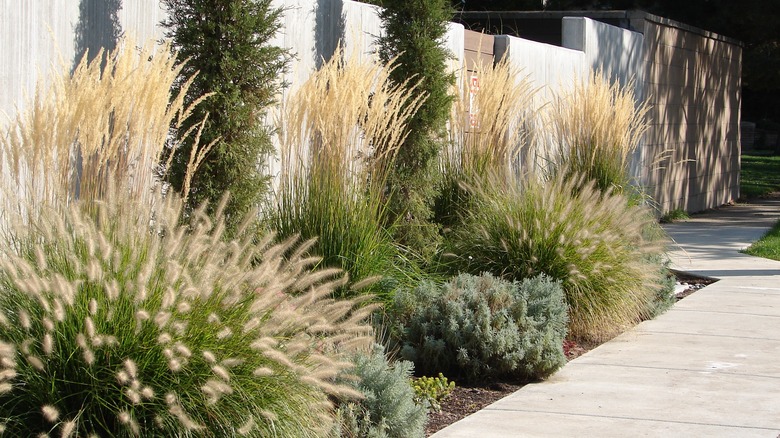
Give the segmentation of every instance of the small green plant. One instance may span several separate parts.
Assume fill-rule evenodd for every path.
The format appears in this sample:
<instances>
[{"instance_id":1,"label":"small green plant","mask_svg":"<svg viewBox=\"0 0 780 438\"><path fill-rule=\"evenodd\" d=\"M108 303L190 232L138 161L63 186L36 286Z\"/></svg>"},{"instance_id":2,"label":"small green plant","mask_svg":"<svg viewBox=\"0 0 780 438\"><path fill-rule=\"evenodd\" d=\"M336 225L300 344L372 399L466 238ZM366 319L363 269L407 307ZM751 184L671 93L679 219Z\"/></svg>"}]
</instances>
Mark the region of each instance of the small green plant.
<instances>
[{"instance_id":1,"label":"small green plant","mask_svg":"<svg viewBox=\"0 0 780 438\"><path fill-rule=\"evenodd\" d=\"M674 209L664 214L660 219L660 223L672 223L678 221L690 219L690 217L686 211L682 209Z\"/></svg>"},{"instance_id":2,"label":"small green plant","mask_svg":"<svg viewBox=\"0 0 780 438\"><path fill-rule=\"evenodd\" d=\"M401 290L396 293L393 310L399 325L401 356L414 362L419 373L434 374L441 372L472 380L494 377L545 378L565 363L562 346L566 331L567 315L563 292L559 283L543 275L518 282L509 282L487 274L477 276L462 274L441 285L428 281L411 290Z\"/></svg>"},{"instance_id":3,"label":"small green plant","mask_svg":"<svg viewBox=\"0 0 780 438\"><path fill-rule=\"evenodd\" d=\"M585 182L583 177L571 178L562 173L547 182L530 177L517 184L496 179L490 184L475 188L475 205L463 219L463 223L448 236L448 248L453 257L452 268L471 273L489 272L507 279L528 278L543 273L561 282L569 309L569 331L572 336L591 341L603 341L635 323L648 317L655 306L656 292L663 281L662 264L665 241L654 216L646 208L631 205L623 195L601 192L595 185L595 181Z\"/></svg>"},{"instance_id":4,"label":"small green plant","mask_svg":"<svg viewBox=\"0 0 780 438\"><path fill-rule=\"evenodd\" d=\"M382 347L377 345L371 352L355 355L355 367L352 371L356 379L352 386L364 396L360 400L343 403L337 410L338 426L339 437L360 438L383 437L393 438L423 437L428 407L427 400L418 398L410 380L414 364L407 361L389 362Z\"/></svg>"},{"instance_id":5,"label":"small green plant","mask_svg":"<svg viewBox=\"0 0 780 438\"><path fill-rule=\"evenodd\" d=\"M455 389L455 381L449 381L441 372L437 377L431 377L423 376L412 380L412 385L416 394L416 399L418 403L427 402L433 411L437 412L441 411L441 402Z\"/></svg>"}]
</instances>

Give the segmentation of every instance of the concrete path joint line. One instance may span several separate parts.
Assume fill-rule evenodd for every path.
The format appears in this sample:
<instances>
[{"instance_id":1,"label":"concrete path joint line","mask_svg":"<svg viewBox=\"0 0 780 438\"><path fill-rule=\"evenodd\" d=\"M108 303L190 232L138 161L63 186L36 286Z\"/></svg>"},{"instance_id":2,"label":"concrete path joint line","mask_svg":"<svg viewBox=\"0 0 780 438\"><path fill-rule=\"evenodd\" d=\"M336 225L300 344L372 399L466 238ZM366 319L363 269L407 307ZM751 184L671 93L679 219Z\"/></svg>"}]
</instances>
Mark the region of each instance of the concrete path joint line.
<instances>
[{"instance_id":1,"label":"concrete path joint line","mask_svg":"<svg viewBox=\"0 0 780 438\"><path fill-rule=\"evenodd\" d=\"M712 426L730 428L760 430L780 432L780 428L774 428L747 426L730 424L700 422L682 421L678 421L662 419L635 417L618 416L608 415L600 415L582 414L551 411L536 411L521 409L492 409L489 407L485 410L512 412L542 413L546 414L570 416L583 417L592 417L610 419L616 419L636 421L641 421L659 423L667 423L691 425L704 426Z\"/></svg>"}]
</instances>

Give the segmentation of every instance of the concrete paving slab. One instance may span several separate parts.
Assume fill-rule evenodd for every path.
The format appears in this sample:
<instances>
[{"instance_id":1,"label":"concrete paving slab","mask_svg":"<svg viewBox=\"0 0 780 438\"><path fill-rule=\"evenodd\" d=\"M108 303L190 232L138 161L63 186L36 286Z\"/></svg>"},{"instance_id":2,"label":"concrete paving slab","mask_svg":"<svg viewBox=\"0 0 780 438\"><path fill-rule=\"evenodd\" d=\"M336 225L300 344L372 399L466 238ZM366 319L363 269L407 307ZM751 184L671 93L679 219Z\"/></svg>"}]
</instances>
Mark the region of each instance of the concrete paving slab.
<instances>
[{"instance_id":1,"label":"concrete paving slab","mask_svg":"<svg viewBox=\"0 0 780 438\"><path fill-rule=\"evenodd\" d=\"M780 316L780 297L775 293L751 292L721 289L716 292L709 292L716 296L704 298L700 296L696 296L699 292L684 299L675 305L681 310L714 311L722 313L737 313L751 315L776 316Z\"/></svg>"},{"instance_id":2,"label":"concrete paving slab","mask_svg":"<svg viewBox=\"0 0 780 438\"><path fill-rule=\"evenodd\" d=\"M732 438L736 436L746 438L777 438L780 429L747 428L738 426L662 421L634 418L579 415L561 412L536 412L488 410L481 411L479 416L472 416L462 420L460 426L446 429L434 435L437 438L492 438L523 437L527 438L540 437L602 437L606 438L649 437L659 438L678 437ZM669 410L684 408L682 407L669 407ZM511 421L506 421L506 416L511 416Z\"/></svg>"},{"instance_id":3,"label":"concrete paving slab","mask_svg":"<svg viewBox=\"0 0 780 438\"><path fill-rule=\"evenodd\" d=\"M780 341L780 330L772 331L767 331L765 327L780 326L780 319L776 316L757 315L753 314L701 311L696 309L688 310L678 308L673 311L668 312L651 321L643 323L635 328L635 332L653 333L694 334L712 336L730 336L740 338L749 338L773 340Z\"/></svg>"},{"instance_id":4,"label":"concrete paving slab","mask_svg":"<svg viewBox=\"0 0 780 438\"><path fill-rule=\"evenodd\" d=\"M778 379L780 385L780 366L776 361L780 354L780 340L772 340L738 337L667 333L649 333L632 331L629 335L618 337L583 356L566 366L593 365L600 365L634 367L645 367L706 373L722 372Z\"/></svg>"},{"instance_id":5,"label":"concrete paving slab","mask_svg":"<svg viewBox=\"0 0 780 438\"><path fill-rule=\"evenodd\" d=\"M722 279L684 299L668 312L655 320L646 322L571 362L547 381L530 385L435 434L435 438L556 436L617 437L637 436L780 437L780 303L780 262L751 257L738 252L763 235L780 217L780 199L761 204L729 207L666 228L683 250L670 253L674 267Z\"/></svg>"},{"instance_id":6,"label":"concrete paving slab","mask_svg":"<svg viewBox=\"0 0 780 438\"><path fill-rule=\"evenodd\" d=\"M633 436L642 430L638 422L652 423L655 428L675 430L679 433L673 436L702 436L687 427L704 425L722 429L726 436L741 436L743 429L752 429L761 436L777 436L780 430L777 420L780 416L780 400L775 393L768 389L767 381L776 380L729 374L639 367L577 365L573 363L546 382L530 385L474 414L470 417L434 435L438 438L462 436L526 436L526 423L521 417L538 424L544 421L543 436ZM577 423L590 422L593 433L571 435L565 431L577 430L579 426L563 425L564 419L576 419ZM512 430L516 431L511 435L502 434ZM634 420L630 421L611 421L607 420Z\"/></svg>"}]
</instances>

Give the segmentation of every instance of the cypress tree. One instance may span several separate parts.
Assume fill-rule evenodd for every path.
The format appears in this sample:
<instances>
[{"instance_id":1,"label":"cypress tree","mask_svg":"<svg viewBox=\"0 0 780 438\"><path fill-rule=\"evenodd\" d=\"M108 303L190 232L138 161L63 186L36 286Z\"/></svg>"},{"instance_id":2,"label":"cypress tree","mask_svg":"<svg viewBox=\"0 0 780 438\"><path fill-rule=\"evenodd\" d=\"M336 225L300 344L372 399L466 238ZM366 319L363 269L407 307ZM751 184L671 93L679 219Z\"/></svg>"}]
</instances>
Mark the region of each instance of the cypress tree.
<instances>
[{"instance_id":1,"label":"cypress tree","mask_svg":"<svg viewBox=\"0 0 780 438\"><path fill-rule=\"evenodd\" d=\"M379 13L384 25L385 34L379 41L380 55L385 61L398 57L392 79L398 83L418 83L417 92L426 94L426 101L409 122L409 134L399 151L389 179L391 196L389 205L397 220L395 230L398 241L427 258L433 255L440 240L438 226L431 220L433 216L432 208L437 192L437 159L452 100L449 90L455 75L448 73L447 62L451 55L442 44L447 31L447 24L454 14L448 0L384 0L379 3L384 9Z\"/></svg>"},{"instance_id":2,"label":"cypress tree","mask_svg":"<svg viewBox=\"0 0 780 438\"><path fill-rule=\"evenodd\" d=\"M282 85L277 78L285 71L289 57L287 51L270 45L270 40L281 26L280 17L283 9L273 7L271 0L162 0L169 16L162 24L182 60L187 60L181 77L197 75L186 97L189 103L207 93L215 93L196 107L187 129L209 114L200 143L205 144L217 141L194 176L189 193L189 208L209 200L212 210L226 191L232 194L224 212L229 232L257 205L269 186L269 178L262 169L273 148L269 130L261 121L265 109L274 102L277 89ZM192 143L183 145L176 153L168 176L172 186L181 192Z\"/></svg>"}]
</instances>

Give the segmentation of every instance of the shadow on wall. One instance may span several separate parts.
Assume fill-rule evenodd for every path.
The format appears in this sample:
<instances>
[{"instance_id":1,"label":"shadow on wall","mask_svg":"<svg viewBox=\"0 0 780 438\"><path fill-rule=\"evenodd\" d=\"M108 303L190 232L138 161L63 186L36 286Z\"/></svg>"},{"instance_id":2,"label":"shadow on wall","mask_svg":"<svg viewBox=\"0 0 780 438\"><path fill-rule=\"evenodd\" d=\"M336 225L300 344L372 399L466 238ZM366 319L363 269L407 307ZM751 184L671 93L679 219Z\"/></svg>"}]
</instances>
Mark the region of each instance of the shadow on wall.
<instances>
[{"instance_id":1,"label":"shadow on wall","mask_svg":"<svg viewBox=\"0 0 780 438\"><path fill-rule=\"evenodd\" d=\"M317 0L315 8L315 37L314 56L316 68L319 69L332 58L340 41L344 41L345 36L346 20L344 12L344 5L343 0Z\"/></svg>"},{"instance_id":2,"label":"shadow on wall","mask_svg":"<svg viewBox=\"0 0 780 438\"><path fill-rule=\"evenodd\" d=\"M118 14L122 7L122 0L80 0L78 21L74 30L75 38L74 42L75 52L73 62L74 69L86 53L90 62L97 56L101 48L108 51L115 49L122 32Z\"/></svg>"},{"instance_id":3,"label":"shadow on wall","mask_svg":"<svg viewBox=\"0 0 780 438\"><path fill-rule=\"evenodd\" d=\"M655 186L655 198L664 201L666 210L681 208L690 211L698 211L726 203L736 198L739 172L738 155L740 53L737 46L660 25L651 25L644 38L652 38L648 55L649 65L648 92L652 104L650 118L656 122L650 126L647 143L650 152L657 156L666 155L666 159L649 172L650 185Z\"/></svg>"}]
</instances>

